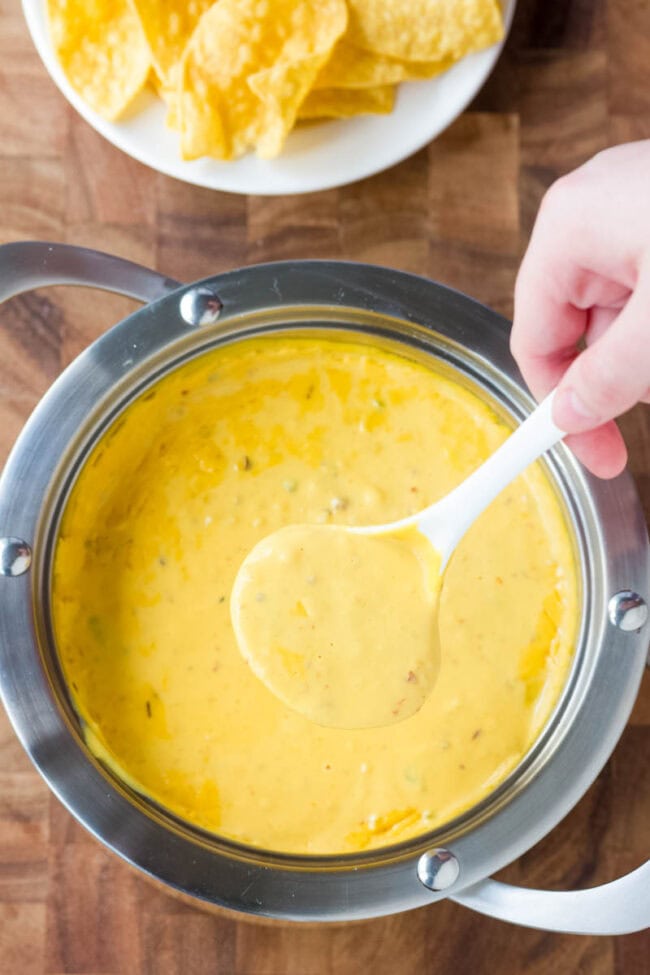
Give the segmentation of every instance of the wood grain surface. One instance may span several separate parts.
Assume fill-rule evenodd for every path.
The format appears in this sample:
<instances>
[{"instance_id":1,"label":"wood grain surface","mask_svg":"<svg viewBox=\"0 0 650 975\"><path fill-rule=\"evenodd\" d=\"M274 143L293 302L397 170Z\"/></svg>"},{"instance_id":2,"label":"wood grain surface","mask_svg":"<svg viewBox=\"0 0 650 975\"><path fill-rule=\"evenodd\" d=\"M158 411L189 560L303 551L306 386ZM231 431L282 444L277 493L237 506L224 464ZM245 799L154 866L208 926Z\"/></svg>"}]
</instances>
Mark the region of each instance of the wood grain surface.
<instances>
[{"instance_id":1,"label":"wood grain surface","mask_svg":"<svg viewBox=\"0 0 650 975\"><path fill-rule=\"evenodd\" d=\"M243 264L282 258L327 257L369 261L425 274L457 287L509 315L516 270L543 192L553 179L611 143L650 136L650 5L644 0L521 0L507 47L493 76L467 112L433 144L389 172L336 191L285 199L234 196L191 187L151 172L107 144L74 113L49 80L29 40L17 0L0 0L0 242L33 237L94 246L155 267L186 281ZM0 975L352 975L518 975L642 975L649 971L650 936L647 932L615 939L557 935L512 927L446 902L396 917L339 927L266 926L215 917L153 888L86 834L51 795L27 760L4 715L0 712ZM560 889L605 883L650 856L650 682L646 676L636 708L614 756L584 799L553 833L501 875L514 883ZM26 417L61 369L85 346L133 306L123 298L63 287L22 296L0 309L0 462L4 459ZM645 510L650 513L650 417L639 407L622 421Z\"/></svg>"}]
</instances>

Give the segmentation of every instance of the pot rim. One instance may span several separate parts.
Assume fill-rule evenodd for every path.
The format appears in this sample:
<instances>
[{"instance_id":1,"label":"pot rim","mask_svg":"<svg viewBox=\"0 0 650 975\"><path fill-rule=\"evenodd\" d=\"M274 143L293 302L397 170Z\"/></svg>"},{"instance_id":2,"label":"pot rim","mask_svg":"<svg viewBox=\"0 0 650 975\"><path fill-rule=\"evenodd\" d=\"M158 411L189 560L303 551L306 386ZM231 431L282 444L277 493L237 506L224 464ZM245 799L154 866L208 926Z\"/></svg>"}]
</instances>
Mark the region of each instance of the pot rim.
<instances>
[{"instance_id":1,"label":"pot rim","mask_svg":"<svg viewBox=\"0 0 650 975\"><path fill-rule=\"evenodd\" d=\"M264 319L269 330L352 324L364 334L425 348L444 364L458 367L499 410L521 418L533 405L507 349L507 322L493 311L454 290L417 276L368 265L323 261L292 261L251 267L211 277L179 289L130 315L90 346L63 373L40 402L18 440L0 480L0 534L26 539L34 550L34 566L28 575L0 580L0 693L22 744L54 792L82 824L120 856L161 881L224 907L283 919L334 920L369 917L415 907L462 890L521 854L550 830L586 791L613 749L630 712L645 663L646 633L622 633L607 621L607 599L617 591L630 588L648 599L650 563L645 522L630 475L601 483L581 469L564 445L554 449L547 464L568 508L580 551L585 601L579 651L566 688L547 726L517 768L489 798L453 823L393 847L336 857L310 857L267 853L193 829L149 802L147 808L100 766L82 742L69 702L59 700L52 635L42 609L47 608L52 547L58 521L72 478L90 445L131 399L163 373L216 344L257 333ZM423 852L444 843L452 849L461 866L458 881L442 893L425 889L417 878L416 863ZM223 308L216 324L189 327L181 312L181 299L199 286L217 293Z\"/></svg>"}]
</instances>

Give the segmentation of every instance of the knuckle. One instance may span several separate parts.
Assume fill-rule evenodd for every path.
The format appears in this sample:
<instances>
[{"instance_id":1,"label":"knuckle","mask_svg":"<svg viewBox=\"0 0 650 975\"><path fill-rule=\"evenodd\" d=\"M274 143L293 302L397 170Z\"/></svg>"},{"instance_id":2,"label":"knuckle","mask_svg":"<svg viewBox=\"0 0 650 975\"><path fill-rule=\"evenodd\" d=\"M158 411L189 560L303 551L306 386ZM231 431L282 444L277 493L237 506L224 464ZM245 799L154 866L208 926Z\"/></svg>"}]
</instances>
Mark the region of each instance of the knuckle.
<instances>
[{"instance_id":1,"label":"knuckle","mask_svg":"<svg viewBox=\"0 0 650 975\"><path fill-rule=\"evenodd\" d=\"M574 201L576 183L580 180L573 172L559 178L548 187L541 201L538 217L545 221L550 220L554 222L557 217L566 217L567 212L571 209Z\"/></svg>"}]
</instances>

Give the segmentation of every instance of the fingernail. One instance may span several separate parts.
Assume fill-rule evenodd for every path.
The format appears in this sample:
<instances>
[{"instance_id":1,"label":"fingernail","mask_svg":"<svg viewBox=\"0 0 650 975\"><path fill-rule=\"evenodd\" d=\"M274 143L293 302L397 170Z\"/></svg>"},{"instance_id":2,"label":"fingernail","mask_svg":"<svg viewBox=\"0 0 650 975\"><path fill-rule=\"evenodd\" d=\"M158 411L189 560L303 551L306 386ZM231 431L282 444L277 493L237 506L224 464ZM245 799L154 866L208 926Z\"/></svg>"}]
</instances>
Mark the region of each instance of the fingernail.
<instances>
[{"instance_id":1,"label":"fingernail","mask_svg":"<svg viewBox=\"0 0 650 975\"><path fill-rule=\"evenodd\" d=\"M602 421L584 402L574 389L569 388L559 391L555 398L553 414L555 421L559 427L568 432L576 433L591 429Z\"/></svg>"}]
</instances>

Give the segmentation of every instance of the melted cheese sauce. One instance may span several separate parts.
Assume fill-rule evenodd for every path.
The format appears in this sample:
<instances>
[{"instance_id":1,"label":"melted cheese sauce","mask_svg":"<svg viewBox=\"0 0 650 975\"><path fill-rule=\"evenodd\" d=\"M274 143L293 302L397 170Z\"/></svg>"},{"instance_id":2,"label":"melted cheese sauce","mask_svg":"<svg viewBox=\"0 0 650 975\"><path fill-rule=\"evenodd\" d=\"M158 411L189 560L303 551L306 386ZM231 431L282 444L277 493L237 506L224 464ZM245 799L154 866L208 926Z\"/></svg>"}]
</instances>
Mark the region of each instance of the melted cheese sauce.
<instances>
[{"instance_id":1,"label":"melted cheese sauce","mask_svg":"<svg viewBox=\"0 0 650 975\"><path fill-rule=\"evenodd\" d=\"M282 701L319 725L349 729L385 726L406 719L418 711L430 693L438 673L439 639L437 619L440 557L428 540L414 527L375 536L354 533L340 525L293 525L280 529L259 542L241 565L232 590L231 617L239 648L255 673Z\"/></svg>"},{"instance_id":2,"label":"melted cheese sauce","mask_svg":"<svg viewBox=\"0 0 650 975\"><path fill-rule=\"evenodd\" d=\"M570 667L577 621L576 577L570 540L556 497L538 464L512 483L468 531L447 568L438 611L442 652L434 689L414 716L388 727L349 730L321 727L288 707L257 678L239 652L230 621L229 602L235 576L245 556L264 537L286 524L382 524L415 512L448 492L496 448L509 431L476 395L425 366L379 348L314 338L245 340L210 352L170 373L124 411L88 457L68 500L55 553L52 592L53 621L62 666L92 750L128 783L194 824L249 844L286 852L332 854L391 844L438 826L477 803L503 780L532 745L553 709Z\"/></svg>"}]
</instances>

